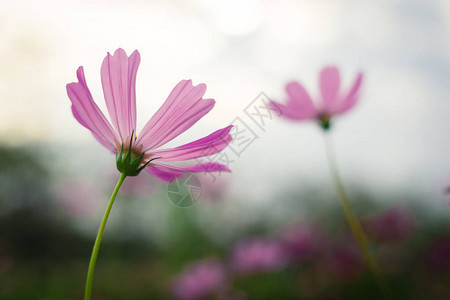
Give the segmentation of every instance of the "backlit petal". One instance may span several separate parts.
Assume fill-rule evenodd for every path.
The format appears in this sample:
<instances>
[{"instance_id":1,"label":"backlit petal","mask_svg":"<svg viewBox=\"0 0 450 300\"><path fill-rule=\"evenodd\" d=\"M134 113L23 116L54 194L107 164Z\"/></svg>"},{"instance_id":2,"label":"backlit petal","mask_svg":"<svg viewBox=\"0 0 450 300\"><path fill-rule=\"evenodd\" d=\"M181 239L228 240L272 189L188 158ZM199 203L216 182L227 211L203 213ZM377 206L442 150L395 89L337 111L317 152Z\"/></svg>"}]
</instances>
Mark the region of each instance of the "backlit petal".
<instances>
[{"instance_id":1,"label":"backlit petal","mask_svg":"<svg viewBox=\"0 0 450 300\"><path fill-rule=\"evenodd\" d=\"M115 51L114 56L108 53L103 62L101 69L101 76L104 95L107 108L111 118L112 124L121 137L122 142L126 140L136 128L136 95L135 91L136 77L137 72L140 61L139 51L135 51L129 58L124 50L119 48Z\"/></svg>"},{"instance_id":2,"label":"backlit petal","mask_svg":"<svg viewBox=\"0 0 450 300\"><path fill-rule=\"evenodd\" d=\"M218 153L227 147L230 142L232 141L232 137L229 133L233 126L229 126L219 130L205 137L193 142L174 148L157 150L152 152L155 157L161 157L160 160L163 161L179 161L193 159L201 157L208 156Z\"/></svg>"},{"instance_id":3,"label":"backlit petal","mask_svg":"<svg viewBox=\"0 0 450 300\"><path fill-rule=\"evenodd\" d=\"M340 84L340 77L338 69L335 67L326 67L321 71L320 76L320 89L322 97L323 103L323 109L325 113L330 113L334 106L336 101L338 101L338 96Z\"/></svg>"},{"instance_id":4,"label":"backlit petal","mask_svg":"<svg viewBox=\"0 0 450 300\"><path fill-rule=\"evenodd\" d=\"M206 90L206 85L202 84L193 87L191 80L184 80L177 84L165 102L146 124L141 132L137 143L143 145L144 152L150 149L155 149L165 144L179 135L191 127L206 114L212 109L215 103L214 99L201 99Z\"/></svg>"},{"instance_id":5,"label":"backlit petal","mask_svg":"<svg viewBox=\"0 0 450 300\"><path fill-rule=\"evenodd\" d=\"M335 112L338 113L343 113L347 111L353 107L356 103L359 98L359 93L361 85L363 78L363 74L359 72L350 90L346 96L341 99L339 105L336 107Z\"/></svg>"},{"instance_id":6,"label":"backlit petal","mask_svg":"<svg viewBox=\"0 0 450 300\"><path fill-rule=\"evenodd\" d=\"M177 178L181 177L187 172L231 172L231 170L226 166L222 164L216 163L207 163L186 167L179 167L167 165L167 164L156 163L151 166L146 167L147 171L148 171L160 179L167 182L171 182Z\"/></svg>"},{"instance_id":7,"label":"backlit petal","mask_svg":"<svg viewBox=\"0 0 450 300\"><path fill-rule=\"evenodd\" d=\"M317 110L314 105L309 95L306 91L303 86L298 83L293 81L288 83L285 88L288 95L287 104L282 104L272 101L269 104L270 108L276 111L280 112L281 117L286 118L292 120L305 120L315 118L317 114Z\"/></svg>"},{"instance_id":8,"label":"backlit petal","mask_svg":"<svg viewBox=\"0 0 450 300\"><path fill-rule=\"evenodd\" d=\"M115 151L115 141L117 138L115 133L112 127L94 101L88 88L85 79L83 68L79 66L77 73L78 82L71 83L66 86L67 92L72 104L72 111L75 118L85 127L91 131L96 139L103 145L112 151Z\"/></svg>"}]
</instances>

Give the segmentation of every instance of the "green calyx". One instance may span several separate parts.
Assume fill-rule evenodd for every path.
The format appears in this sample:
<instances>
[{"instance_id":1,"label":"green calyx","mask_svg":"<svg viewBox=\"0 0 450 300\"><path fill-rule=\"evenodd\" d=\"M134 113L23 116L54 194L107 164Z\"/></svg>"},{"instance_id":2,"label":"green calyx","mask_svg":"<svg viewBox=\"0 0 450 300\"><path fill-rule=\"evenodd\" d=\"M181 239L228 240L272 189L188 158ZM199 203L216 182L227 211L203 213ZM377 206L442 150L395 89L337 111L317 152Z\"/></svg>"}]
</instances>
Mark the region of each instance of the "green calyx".
<instances>
[{"instance_id":1,"label":"green calyx","mask_svg":"<svg viewBox=\"0 0 450 300\"><path fill-rule=\"evenodd\" d=\"M326 131L330 129L331 127L331 116L326 114L324 114L319 116L319 122L321 127Z\"/></svg>"},{"instance_id":2,"label":"green calyx","mask_svg":"<svg viewBox=\"0 0 450 300\"><path fill-rule=\"evenodd\" d=\"M123 143L119 152L116 156L116 165L118 170L123 174L127 176L137 176L153 159L149 160L142 166L140 166L145 153L138 155L132 152L132 134L130 140L130 144L128 149L124 150Z\"/></svg>"}]
</instances>

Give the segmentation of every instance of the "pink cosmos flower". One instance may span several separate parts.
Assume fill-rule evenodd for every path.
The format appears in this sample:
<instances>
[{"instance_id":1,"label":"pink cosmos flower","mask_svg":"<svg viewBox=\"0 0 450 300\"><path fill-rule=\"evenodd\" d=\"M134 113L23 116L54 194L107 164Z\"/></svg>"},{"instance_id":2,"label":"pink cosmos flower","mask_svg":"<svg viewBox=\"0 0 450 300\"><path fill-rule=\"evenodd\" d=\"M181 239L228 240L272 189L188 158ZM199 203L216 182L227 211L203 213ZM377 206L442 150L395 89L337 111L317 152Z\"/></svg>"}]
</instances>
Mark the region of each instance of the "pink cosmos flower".
<instances>
[{"instance_id":1,"label":"pink cosmos flower","mask_svg":"<svg viewBox=\"0 0 450 300\"><path fill-rule=\"evenodd\" d=\"M359 96L359 92L363 77L362 73L358 73L356 79L348 92L344 92L340 91L341 80L338 68L331 66L323 68L320 74L319 81L321 96L320 100L314 103L304 87L299 83L294 81L287 84L285 89L288 95L288 99L286 105L271 101L270 104L271 108L280 112L281 116L287 119L298 121L307 120L318 120L324 129L330 128L330 119L335 115L343 114L353 107L357 101Z\"/></svg>"},{"instance_id":2,"label":"pink cosmos flower","mask_svg":"<svg viewBox=\"0 0 450 300\"><path fill-rule=\"evenodd\" d=\"M226 127L198 140L175 148L165 149L159 149L164 145L190 128L213 108L215 101L211 99L203 99L206 89L205 83L194 86L190 80L183 80L176 85L165 102L147 123L138 135L136 135L136 76L140 60L140 53L136 50L128 57L123 49L117 49L113 55L107 54L101 67L101 78L105 100L111 123L106 118L94 101L86 83L83 67L79 67L77 71L78 82L67 84L67 92L72 104L72 111L75 118L85 127L90 130L99 143L118 156L117 164L119 171L127 173L130 177L136 175L144 168L163 181L170 182L177 178L182 177L184 172L196 172L231 171L224 165L212 162L183 167L166 164L172 162L190 160L220 152L231 142L232 138L229 133L232 126Z\"/></svg>"},{"instance_id":3,"label":"pink cosmos flower","mask_svg":"<svg viewBox=\"0 0 450 300\"><path fill-rule=\"evenodd\" d=\"M284 229L280 234L280 239L284 246L287 252L293 260L300 262L313 257L317 256L327 248L327 241L324 233L321 228L313 224L303 223L299 223Z\"/></svg>"},{"instance_id":4,"label":"pink cosmos flower","mask_svg":"<svg viewBox=\"0 0 450 300\"><path fill-rule=\"evenodd\" d=\"M353 238L349 236L344 236L335 241L334 245L331 245L325 258L325 265L330 272L337 278L344 280L348 280L353 279L359 275L364 269L364 265L363 258Z\"/></svg>"},{"instance_id":5,"label":"pink cosmos flower","mask_svg":"<svg viewBox=\"0 0 450 300\"><path fill-rule=\"evenodd\" d=\"M101 202L99 201L101 193L100 189L89 181L90 180L79 178L75 178L64 181L58 189L57 195L64 210L68 215L75 217L80 217L92 215L97 211Z\"/></svg>"},{"instance_id":6,"label":"pink cosmos flower","mask_svg":"<svg viewBox=\"0 0 450 300\"><path fill-rule=\"evenodd\" d=\"M222 263L216 260L205 260L203 261L199 261L189 266L184 273L177 278L173 283L172 288L172 292L176 299L187 300L204 299L204 298L218 293L222 288L226 281L226 275L225 268Z\"/></svg>"},{"instance_id":7,"label":"pink cosmos flower","mask_svg":"<svg viewBox=\"0 0 450 300\"><path fill-rule=\"evenodd\" d=\"M124 195L135 198L144 197L148 198L157 193L162 188L162 184L160 180L147 171L147 173L143 172L138 176L128 178L122 185L121 190L122 195ZM108 182L110 188L114 188L117 174L111 174L106 178L111 182Z\"/></svg>"},{"instance_id":8,"label":"pink cosmos flower","mask_svg":"<svg viewBox=\"0 0 450 300\"><path fill-rule=\"evenodd\" d=\"M260 272L276 271L285 266L289 258L282 244L278 241L274 239L262 238L252 238L250 239L246 239L238 243L234 248L231 255L231 265L234 271L238 273L245 274Z\"/></svg>"},{"instance_id":9,"label":"pink cosmos flower","mask_svg":"<svg viewBox=\"0 0 450 300\"><path fill-rule=\"evenodd\" d=\"M415 219L412 211L404 207L392 207L374 216L365 223L365 228L370 236L378 240L387 241L399 241L404 239L411 235L415 227Z\"/></svg>"},{"instance_id":10,"label":"pink cosmos flower","mask_svg":"<svg viewBox=\"0 0 450 300\"><path fill-rule=\"evenodd\" d=\"M204 174L197 176L201 184L202 190L202 200L206 200L206 202L212 203L216 203L222 201L220 200L225 200L226 192L230 185L231 181L228 176L212 177L211 178L211 174Z\"/></svg>"}]
</instances>

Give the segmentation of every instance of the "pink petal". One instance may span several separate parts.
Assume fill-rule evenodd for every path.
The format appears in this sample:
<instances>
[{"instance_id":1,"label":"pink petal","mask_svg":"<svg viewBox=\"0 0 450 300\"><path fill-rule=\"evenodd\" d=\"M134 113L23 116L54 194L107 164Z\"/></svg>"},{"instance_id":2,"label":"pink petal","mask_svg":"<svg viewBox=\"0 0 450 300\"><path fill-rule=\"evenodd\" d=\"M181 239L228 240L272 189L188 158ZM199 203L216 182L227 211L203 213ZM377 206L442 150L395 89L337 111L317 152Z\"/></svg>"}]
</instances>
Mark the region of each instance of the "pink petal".
<instances>
[{"instance_id":1,"label":"pink petal","mask_svg":"<svg viewBox=\"0 0 450 300\"><path fill-rule=\"evenodd\" d=\"M285 105L277 103L277 102L273 101L269 102L269 107L274 110L280 112L280 116L287 119L292 120L306 120L314 118L317 114L316 110L317 109L305 111L307 110L300 110L297 108L293 107L289 105Z\"/></svg>"},{"instance_id":2,"label":"pink petal","mask_svg":"<svg viewBox=\"0 0 450 300\"><path fill-rule=\"evenodd\" d=\"M114 147L101 136L91 130L91 132L95 139L105 147L114 153L115 153L116 149L115 147ZM75 109L73 105L72 104L72 108L71 108L73 115L78 122L90 130L90 129Z\"/></svg>"},{"instance_id":3,"label":"pink petal","mask_svg":"<svg viewBox=\"0 0 450 300\"><path fill-rule=\"evenodd\" d=\"M136 50L128 57L123 49L119 48L115 52L113 56L108 53L102 64L101 71L101 76L104 95L107 108L114 126L120 136L122 141L125 141L127 137L131 135L132 131L136 129L136 97L135 88L137 71L140 61L140 53Z\"/></svg>"},{"instance_id":4,"label":"pink petal","mask_svg":"<svg viewBox=\"0 0 450 300\"><path fill-rule=\"evenodd\" d=\"M296 107L303 111L302 114L306 114L311 111L315 111L314 105L309 95L305 89L300 83L294 81L288 83L285 88L286 92L289 96L288 101L288 105L292 107Z\"/></svg>"},{"instance_id":5,"label":"pink petal","mask_svg":"<svg viewBox=\"0 0 450 300\"><path fill-rule=\"evenodd\" d=\"M176 137L194 125L200 119L212 109L215 103L214 99L201 99L207 89L205 84L193 86L191 80L184 80L176 85L165 102L157 112L151 118L144 127L137 142L143 145L143 152L160 147Z\"/></svg>"},{"instance_id":6,"label":"pink petal","mask_svg":"<svg viewBox=\"0 0 450 300\"><path fill-rule=\"evenodd\" d=\"M209 162L211 163L205 163L187 167L178 167L160 163L154 163L152 166L146 167L148 171L160 179L166 182L171 182L177 178L181 177L187 172L231 172L231 170L226 166L222 164Z\"/></svg>"},{"instance_id":7,"label":"pink petal","mask_svg":"<svg viewBox=\"0 0 450 300\"><path fill-rule=\"evenodd\" d=\"M112 151L115 151L115 142L117 138L116 134L108 121L95 103L89 90L86 83L84 74L83 67L78 67L77 74L78 82L74 82L67 85L66 87L68 95L72 103L72 111L75 118L85 127L91 131L96 139L103 145Z\"/></svg>"},{"instance_id":8,"label":"pink petal","mask_svg":"<svg viewBox=\"0 0 450 300\"><path fill-rule=\"evenodd\" d=\"M323 108L328 114L332 110L335 103L338 99L338 95L340 84L340 77L338 69L335 67L326 67L321 71L320 76L320 88L322 96L323 104Z\"/></svg>"},{"instance_id":9,"label":"pink petal","mask_svg":"<svg viewBox=\"0 0 450 300\"><path fill-rule=\"evenodd\" d=\"M270 101L269 104L270 109L281 112L280 113L280 115L283 119L284 118L292 120L300 120L302 119L300 115L299 116L299 111L291 108L290 106L277 103L278 102Z\"/></svg>"},{"instance_id":10,"label":"pink petal","mask_svg":"<svg viewBox=\"0 0 450 300\"><path fill-rule=\"evenodd\" d=\"M225 128L219 130L205 137L198 140L175 148L158 150L151 152L157 157L161 157L161 161L177 161L193 159L201 157L208 156L218 153L225 149L232 140L232 137L229 133L232 127L232 125Z\"/></svg>"},{"instance_id":11,"label":"pink petal","mask_svg":"<svg viewBox=\"0 0 450 300\"><path fill-rule=\"evenodd\" d=\"M337 107L336 106L335 112L338 113L343 113L347 111L353 107L356 103L359 97L359 92L361 84L363 79L363 74L359 72L354 82L352 87L347 95L342 99Z\"/></svg>"},{"instance_id":12,"label":"pink petal","mask_svg":"<svg viewBox=\"0 0 450 300\"><path fill-rule=\"evenodd\" d=\"M175 179L183 177L183 172L178 171L163 167L158 167L154 166L156 167L146 167L146 170L161 180L169 183L175 180Z\"/></svg>"},{"instance_id":13,"label":"pink petal","mask_svg":"<svg viewBox=\"0 0 450 300\"><path fill-rule=\"evenodd\" d=\"M297 82L289 82L286 86L286 91L288 95L288 99L286 105L276 103L272 101L269 105L272 109L280 111L282 117L293 120L304 120L313 118L317 115L317 111L310 97L302 85Z\"/></svg>"}]
</instances>

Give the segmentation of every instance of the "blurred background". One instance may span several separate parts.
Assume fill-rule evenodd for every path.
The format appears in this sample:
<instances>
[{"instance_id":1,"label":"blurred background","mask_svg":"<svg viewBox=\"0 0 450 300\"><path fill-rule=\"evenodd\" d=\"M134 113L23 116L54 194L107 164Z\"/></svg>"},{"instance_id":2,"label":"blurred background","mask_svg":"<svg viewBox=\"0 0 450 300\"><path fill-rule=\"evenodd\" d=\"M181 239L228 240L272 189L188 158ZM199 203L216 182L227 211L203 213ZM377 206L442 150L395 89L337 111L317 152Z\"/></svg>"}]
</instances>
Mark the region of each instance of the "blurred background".
<instances>
[{"instance_id":1,"label":"blurred background","mask_svg":"<svg viewBox=\"0 0 450 300\"><path fill-rule=\"evenodd\" d=\"M76 69L83 64L89 88L98 105L105 112L99 69L105 54L121 46L129 54L137 48L142 55L137 81L138 131L181 79L192 79L195 84L207 83L206 97L217 100L214 110L168 146L182 145L238 120L252 130L257 138L229 164L233 172L212 177L197 175L202 195L189 207L177 207L168 196L168 185L146 174L127 179L114 206L99 255L93 289L94 299L364 299L381 298L346 226L327 167L320 128L315 123L292 123L273 117L261 127L245 113L261 96L285 102L284 84L292 79L300 81L314 98L318 96L318 73L323 66L333 64L339 66L347 89L358 71L365 72L362 95L355 109L334 121L332 134L341 175L395 298L450 298L450 196L444 193L450 182L450 117L450 2L445 0L337 1L318 0L302 1L249 0L213 1L117 1L40 1L3 1L0 6L0 299L81 299L91 250L106 204L119 176L113 156L93 139L91 134L73 118L65 85L76 80Z\"/></svg>"}]
</instances>

